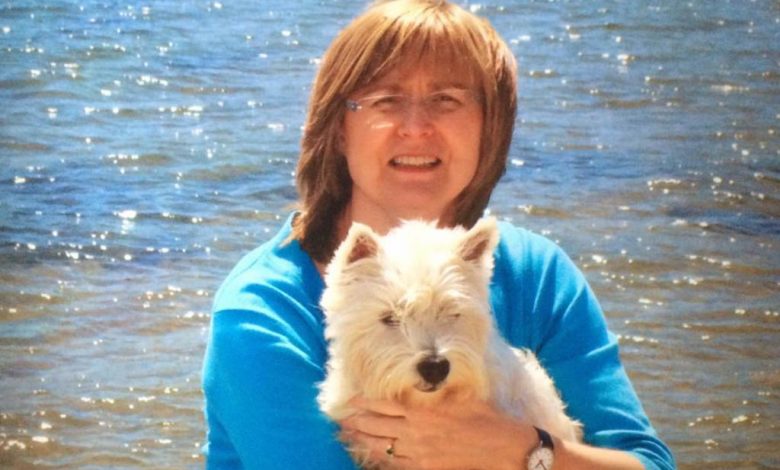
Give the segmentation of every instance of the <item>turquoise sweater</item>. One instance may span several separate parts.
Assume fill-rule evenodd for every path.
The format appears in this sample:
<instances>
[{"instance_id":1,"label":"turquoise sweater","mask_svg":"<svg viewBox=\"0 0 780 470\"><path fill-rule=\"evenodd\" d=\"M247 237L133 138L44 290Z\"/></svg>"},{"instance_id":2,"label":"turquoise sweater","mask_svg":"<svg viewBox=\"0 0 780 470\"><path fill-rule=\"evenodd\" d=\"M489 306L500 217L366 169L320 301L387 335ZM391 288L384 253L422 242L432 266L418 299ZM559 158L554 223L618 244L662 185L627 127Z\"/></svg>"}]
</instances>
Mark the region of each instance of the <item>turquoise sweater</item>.
<instances>
[{"instance_id":1,"label":"turquoise sweater","mask_svg":"<svg viewBox=\"0 0 780 470\"><path fill-rule=\"evenodd\" d=\"M355 469L348 455L335 436L338 428L317 409L317 384L323 380L327 353L322 314L318 306L324 285L314 263L297 242L284 243L291 231L291 215L278 234L240 260L216 294L203 374L208 430L206 449L208 469ZM495 269L491 286L491 302L497 326L512 345L532 349L558 385L569 414L584 423L585 441L593 445L631 451L650 469L675 469L673 456L651 426L621 364L616 337L608 331L602 311L582 274L556 244L537 235L501 222L501 239L495 253Z\"/></svg>"}]
</instances>

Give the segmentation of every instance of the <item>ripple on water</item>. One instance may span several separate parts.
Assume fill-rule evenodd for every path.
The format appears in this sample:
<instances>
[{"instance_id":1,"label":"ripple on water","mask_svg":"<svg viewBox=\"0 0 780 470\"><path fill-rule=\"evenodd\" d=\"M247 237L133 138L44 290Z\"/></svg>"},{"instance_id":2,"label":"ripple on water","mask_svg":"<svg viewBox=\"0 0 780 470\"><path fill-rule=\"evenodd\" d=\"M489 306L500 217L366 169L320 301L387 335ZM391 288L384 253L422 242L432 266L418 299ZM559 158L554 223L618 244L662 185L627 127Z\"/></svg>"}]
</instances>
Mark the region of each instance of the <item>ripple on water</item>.
<instances>
[{"instance_id":1,"label":"ripple on water","mask_svg":"<svg viewBox=\"0 0 780 470\"><path fill-rule=\"evenodd\" d=\"M310 85L326 44L366 2L268 2L154 2L146 6L55 0L51 2L6 2L0 6L0 103L0 153L0 350L0 428L0 466L30 468L37 463L58 468L202 468L203 421L199 374L213 292L240 256L274 234L296 197L293 176ZM491 203L491 212L554 239L572 256L598 294L644 406L684 468L778 468L776 423L780 421L778 352L780 165L775 101L780 73L775 70L777 13L770 2L666 2L650 5L552 1L472 6L495 22L520 63L520 106L510 166Z\"/></svg>"}]
</instances>

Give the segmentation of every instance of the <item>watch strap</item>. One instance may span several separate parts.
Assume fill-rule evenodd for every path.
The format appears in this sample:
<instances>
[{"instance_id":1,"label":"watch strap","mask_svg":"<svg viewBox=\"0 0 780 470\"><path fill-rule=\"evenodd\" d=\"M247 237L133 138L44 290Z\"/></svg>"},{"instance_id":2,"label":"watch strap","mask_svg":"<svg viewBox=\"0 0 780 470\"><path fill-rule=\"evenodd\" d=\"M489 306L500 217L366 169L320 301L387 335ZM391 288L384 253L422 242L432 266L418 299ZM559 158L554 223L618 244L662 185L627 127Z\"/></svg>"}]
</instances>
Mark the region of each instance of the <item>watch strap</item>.
<instances>
[{"instance_id":1,"label":"watch strap","mask_svg":"<svg viewBox=\"0 0 780 470\"><path fill-rule=\"evenodd\" d=\"M537 432L539 439L540 443L540 447L547 448L554 451L554 444L552 439L549 433L544 430L534 426L534 428Z\"/></svg>"},{"instance_id":2,"label":"watch strap","mask_svg":"<svg viewBox=\"0 0 780 470\"><path fill-rule=\"evenodd\" d=\"M552 437L544 430L534 426L534 428L537 432L539 440L538 444L529 454L526 461L526 466L527 470L551 470L554 462L554 445Z\"/></svg>"}]
</instances>

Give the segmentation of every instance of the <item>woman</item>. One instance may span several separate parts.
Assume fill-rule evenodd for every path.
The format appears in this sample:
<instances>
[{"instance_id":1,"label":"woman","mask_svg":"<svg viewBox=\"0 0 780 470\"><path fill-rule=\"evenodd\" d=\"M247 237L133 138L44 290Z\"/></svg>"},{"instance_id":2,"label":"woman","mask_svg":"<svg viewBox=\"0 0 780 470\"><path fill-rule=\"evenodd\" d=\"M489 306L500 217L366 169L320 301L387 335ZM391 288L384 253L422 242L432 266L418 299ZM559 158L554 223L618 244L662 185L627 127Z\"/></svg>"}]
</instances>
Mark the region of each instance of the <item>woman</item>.
<instances>
[{"instance_id":1,"label":"woman","mask_svg":"<svg viewBox=\"0 0 780 470\"><path fill-rule=\"evenodd\" d=\"M602 312L582 275L554 243L503 223L490 298L498 327L512 344L533 349L555 380L572 416L584 423L586 444L568 443L501 414L484 402L435 411L408 409L397 403L353 400L359 412L340 423L331 423L316 407L317 384L323 380L326 351L319 300L323 287L321 273L352 222L363 222L382 234L406 218L438 219L440 226L473 225L484 211L493 188L504 171L516 112L516 65L511 52L487 22L443 0L401 0L376 3L340 33L324 57L314 85L297 174L302 209L289 217L277 236L243 258L217 293L204 372L209 468L354 469L343 442L369 449L373 460L390 462L400 468L464 469L587 468L609 469L674 468L673 458L650 425L620 363L615 337L607 331ZM539 461L541 449L553 458Z\"/></svg>"}]
</instances>

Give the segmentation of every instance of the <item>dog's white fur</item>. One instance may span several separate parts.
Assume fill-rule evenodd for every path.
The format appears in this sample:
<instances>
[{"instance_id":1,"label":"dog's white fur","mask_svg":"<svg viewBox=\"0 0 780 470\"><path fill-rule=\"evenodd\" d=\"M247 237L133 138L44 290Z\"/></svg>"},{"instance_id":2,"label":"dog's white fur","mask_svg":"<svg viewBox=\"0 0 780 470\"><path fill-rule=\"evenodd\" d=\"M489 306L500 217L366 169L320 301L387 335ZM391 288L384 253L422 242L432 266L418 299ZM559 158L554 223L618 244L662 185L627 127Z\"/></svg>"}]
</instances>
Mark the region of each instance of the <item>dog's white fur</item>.
<instances>
[{"instance_id":1,"label":"dog's white fur","mask_svg":"<svg viewBox=\"0 0 780 470\"><path fill-rule=\"evenodd\" d=\"M493 255L499 236L495 219L481 219L471 230L436 228L433 224L417 221L406 222L384 236L378 236L366 225L354 224L326 270L326 288L321 301L327 324L325 333L328 340L330 357L325 381L320 385L319 403L322 410L336 421L352 413L347 401L358 395L371 399L393 399L409 405L433 407L439 402L473 398L492 403L507 413L541 428L562 439L581 440L581 425L564 414L564 405L552 381L531 352L513 348L502 338L494 325L489 302L489 286L493 268ZM428 383L418 370L418 363L431 355L449 360L450 369L445 380L437 384Z\"/></svg>"}]
</instances>

